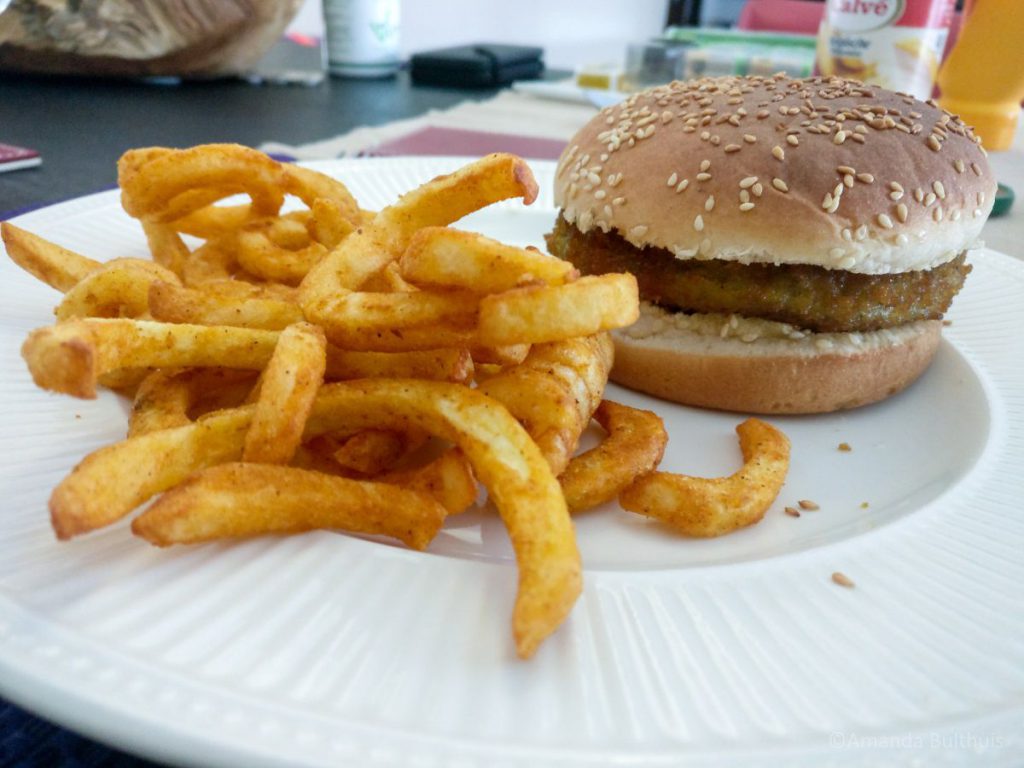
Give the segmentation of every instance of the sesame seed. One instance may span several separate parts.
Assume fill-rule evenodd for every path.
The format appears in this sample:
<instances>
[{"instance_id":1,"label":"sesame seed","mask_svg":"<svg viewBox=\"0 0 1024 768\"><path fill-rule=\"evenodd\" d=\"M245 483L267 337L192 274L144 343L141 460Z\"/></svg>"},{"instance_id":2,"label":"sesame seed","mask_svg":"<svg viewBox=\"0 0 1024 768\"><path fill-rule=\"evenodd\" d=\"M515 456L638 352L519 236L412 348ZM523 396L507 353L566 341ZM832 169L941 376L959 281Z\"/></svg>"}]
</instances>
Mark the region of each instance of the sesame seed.
<instances>
[{"instance_id":1,"label":"sesame seed","mask_svg":"<svg viewBox=\"0 0 1024 768\"><path fill-rule=\"evenodd\" d=\"M612 204L616 206L620 206L624 204L625 204L625 198L623 197L617 197L612 200Z\"/></svg>"},{"instance_id":2,"label":"sesame seed","mask_svg":"<svg viewBox=\"0 0 1024 768\"><path fill-rule=\"evenodd\" d=\"M594 194L595 199L600 200L604 199L606 196L606 191L602 189L603 190L597 190Z\"/></svg>"},{"instance_id":3,"label":"sesame seed","mask_svg":"<svg viewBox=\"0 0 1024 768\"><path fill-rule=\"evenodd\" d=\"M703 172L697 174L696 177L697 181L701 182L709 180L712 178L710 173Z\"/></svg>"},{"instance_id":4,"label":"sesame seed","mask_svg":"<svg viewBox=\"0 0 1024 768\"><path fill-rule=\"evenodd\" d=\"M842 195L845 187L843 183L837 183L833 189L832 194L833 198L837 198Z\"/></svg>"},{"instance_id":5,"label":"sesame seed","mask_svg":"<svg viewBox=\"0 0 1024 768\"><path fill-rule=\"evenodd\" d=\"M785 157L784 149L781 146L775 145L772 150L772 154L777 160L783 161Z\"/></svg>"},{"instance_id":6,"label":"sesame seed","mask_svg":"<svg viewBox=\"0 0 1024 768\"><path fill-rule=\"evenodd\" d=\"M707 131L703 131L700 135L701 140L706 141L710 139L710 133Z\"/></svg>"},{"instance_id":7,"label":"sesame seed","mask_svg":"<svg viewBox=\"0 0 1024 768\"><path fill-rule=\"evenodd\" d=\"M711 164L710 160L705 159L701 161L699 169L702 172L708 171Z\"/></svg>"},{"instance_id":8,"label":"sesame seed","mask_svg":"<svg viewBox=\"0 0 1024 768\"><path fill-rule=\"evenodd\" d=\"M777 178L773 178L772 183L773 187L781 192L785 193L789 191L788 185L781 178L775 177Z\"/></svg>"},{"instance_id":9,"label":"sesame seed","mask_svg":"<svg viewBox=\"0 0 1024 768\"><path fill-rule=\"evenodd\" d=\"M739 193L739 199L741 203L745 203L750 202L750 195L749 191L745 189L741 189Z\"/></svg>"},{"instance_id":10,"label":"sesame seed","mask_svg":"<svg viewBox=\"0 0 1024 768\"><path fill-rule=\"evenodd\" d=\"M940 205L933 209L933 220L937 223L942 221L944 214L942 206Z\"/></svg>"},{"instance_id":11,"label":"sesame seed","mask_svg":"<svg viewBox=\"0 0 1024 768\"><path fill-rule=\"evenodd\" d=\"M898 245L903 246L907 244L909 240L906 234L901 233L897 235L896 242Z\"/></svg>"},{"instance_id":12,"label":"sesame seed","mask_svg":"<svg viewBox=\"0 0 1024 768\"><path fill-rule=\"evenodd\" d=\"M756 118L759 120L764 119L770 116L770 112L766 109L760 109L756 114Z\"/></svg>"},{"instance_id":13,"label":"sesame seed","mask_svg":"<svg viewBox=\"0 0 1024 768\"><path fill-rule=\"evenodd\" d=\"M789 516L794 517L800 517L800 512L795 508L787 505L784 509L784 513Z\"/></svg>"},{"instance_id":14,"label":"sesame seed","mask_svg":"<svg viewBox=\"0 0 1024 768\"><path fill-rule=\"evenodd\" d=\"M799 145L799 139L794 135L787 135L786 139L787 143L794 147Z\"/></svg>"},{"instance_id":15,"label":"sesame seed","mask_svg":"<svg viewBox=\"0 0 1024 768\"><path fill-rule=\"evenodd\" d=\"M599 175L595 173L591 172L587 174L587 180L594 185L598 185L601 183L601 179Z\"/></svg>"},{"instance_id":16,"label":"sesame seed","mask_svg":"<svg viewBox=\"0 0 1024 768\"><path fill-rule=\"evenodd\" d=\"M841 231L841 235L844 240L848 241L852 241L852 231L848 228L843 228Z\"/></svg>"},{"instance_id":17,"label":"sesame seed","mask_svg":"<svg viewBox=\"0 0 1024 768\"><path fill-rule=\"evenodd\" d=\"M704 207L707 212L711 212L715 205L715 199L714 195L709 195L705 203Z\"/></svg>"},{"instance_id":18,"label":"sesame seed","mask_svg":"<svg viewBox=\"0 0 1024 768\"><path fill-rule=\"evenodd\" d=\"M613 187L617 186L621 182L623 177L623 173L618 173L608 177L607 182L608 186Z\"/></svg>"},{"instance_id":19,"label":"sesame seed","mask_svg":"<svg viewBox=\"0 0 1024 768\"><path fill-rule=\"evenodd\" d=\"M923 203L924 203L925 207L929 207L936 201L937 197L934 192L929 192L925 195Z\"/></svg>"},{"instance_id":20,"label":"sesame seed","mask_svg":"<svg viewBox=\"0 0 1024 768\"><path fill-rule=\"evenodd\" d=\"M739 183L740 189L747 189L754 185L758 180L758 176L749 176L742 179Z\"/></svg>"},{"instance_id":21,"label":"sesame seed","mask_svg":"<svg viewBox=\"0 0 1024 768\"><path fill-rule=\"evenodd\" d=\"M904 189L901 184L895 181L891 181L889 185L890 189L894 191L902 193Z\"/></svg>"},{"instance_id":22,"label":"sesame seed","mask_svg":"<svg viewBox=\"0 0 1024 768\"><path fill-rule=\"evenodd\" d=\"M854 133L851 138L857 143L864 144L866 140L864 134L860 133Z\"/></svg>"},{"instance_id":23,"label":"sesame seed","mask_svg":"<svg viewBox=\"0 0 1024 768\"><path fill-rule=\"evenodd\" d=\"M897 217L901 223L906 223L908 216L908 209L906 205L900 202L896 207L896 213Z\"/></svg>"},{"instance_id":24,"label":"sesame seed","mask_svg":"<svg viewBox=\"0 0 1024 768\"><path fill-rule=\"evenodd\" d=\"M957 209L951 212L950 217L951 221L958 221L961 217L961 210Z\"/></svg>"},{"instance_id":25,"label":"sesame seed","mask_svg":"<svg viewBox=\"0 0 1024 768\"><path fill-rule=\"evenodd\" d=\"M744 134L743 138L745 142L753 144L757 142L756 136L749 134Z\"/></svg>"},{"instance_id":26,"label":"sesame seed","mask_svg":"<svg viewBox=\"0 0 1024 768\"><path fill-rule=\"evenodd\" d=\"M874 182L874 176L869 173L860 173L856 175L857 180L865 183L870 184Z\"/></svg>"},{"instance_id":27,"label":"sesame seed","mask_svg":"<svg viewBox=\"0 0 1024 768\"><path fill-rule=\"evenodd\" d=\"M667 186L673 187L677 184L678 180L678 175L675 171L667 178Z\"/></svg>"},{"instance_id":28,"label":"sesame seed","mask_svg":"<svg viewBox=\"0 0 1024 768\"><path fill-rule=\"evenodd\" d=\"M763 193L763 188L762 184L758 182L754 184L751 188L751 190L756 197L761 197Z\"/></svg>"},{"instance_id":29,"label":"sesame seed","mask_svg":"<svg viewBox=\"0 0 1024 768\"><path fill-rule=\"evenodd\" d=\"M901 190L894 190L889 193L890 200L891 199L894 201L898 201L903 198L904 192Z\"/></svg>"},{"instance_id":30,"label":"sesame seed","mask_svg":"<svg viewBox=\"0 0 1024 768\"><path fill-rule=\"evenodd\" d=\"M851 174L846 174L843 178L843 182L846 187L851 188L854 186L854 176Z\"/></svg>"},{"instance_id":31,"label":"sesame seed","mask_svg":"<svg viewBox=\"0 0 1024 768\"><path fill-rule=\"evenodd\" d=\"M943 184L937 180L933 182L932 187L935 193L939 199L945 199L946 195L945 190Z\"/></svg>"},{"instance_id":32,"label":"sesame seed","mask_svg":"<svg viewBox=\"0 0 1024 768\"><path fill-rule=\"evenodd\" d=\"M981 176L981 171L980 167L976 162L972 162L970 167L971 167L973 173L978 176Z\"/></svg>"},{"instance_id":33,"label":"sesame seed","mask_svg":"<svg viewBox=\"0 0 1024 768\"><path fill-rule=\"evenodd\" d=\"M816 511L820 509L819 505L813 501L804 499L798 501L798 506L803 510L812 511Z\"/></svg>"},{"instance_id":34,"label":"sesame seed","mask_svg":"<svg viewBox=\"0 0 1024 768\"><path fill-rule=\"evenodd\" d=\"M864 240L868 233L868 229L867 225L862 225L858 227L854 234L855 240L860 241Z\"/></svg>"},{"instance_id":35,"label":"sesame seed","mask_svg":"<svg viewBox=\"0 0 1024 768\"><path fill-rule=\"evenodd\" d=\"M837 166L837 173L844 176L847 175L855 175L856 171L853 167L845 165Z\"/></svg>"},{"instance_id":36,"label":"sesame seed","mask_svg":"<svg viewBox=\"0 0 1024 768\"><path fill-rule=\"evenodd\" d=\"M684 179L676 185L675 192L679 193L683 191L688 187L689 183L689 179Z\"/></svg>"},{"instance_id":37,"label":"sesame seed","mask_svg":"<svg viewBox=\"0 0 1024 768\"><path fill-rule=\"evenodd\" d=\"M704 226L703 217L699 214L695 217L693 225L695 230L699 232L704 230Z\"/></svg>"},{"instance_id":38,"label":"sesame seed","mask_svg":"<svg viewBox=\"0 0 1024 768\"><path fill-rule=\"evenodd\" d=\"M607 219L611 219L614 213L612 207L609 205L605 205L603 209L604 214Z\"/></svg>"},{"instance_id":39,"label":"sesame seed","mask_svg":"<svg viewBox=\"0 0 1024 768\"><path fill-rule=\"evenodd\" d=\"M648 227L645 225L637 225L630 228L629 233L630 236L638 238L644 236L648 230Z\"/></svg>"},{"instance_id":40,"label":"sesame seed","mask_svg":"<svg viewBox=\"0 0 1024 768\"><path fill-rule=\"evenodd\" d=\"M829 250L829 256L833 261L837 261L845 255L845 251L841 248L838 247L834 247Z\"/></svg>"},{"instance_id":41,"label":"sesame seed","mask_svg":"<svg viewBox=\"0 0 1024 768\"><path fill-rule=\"evenodd\" d=\"M880 213L877 217L877 221L879 225L886 229L892 229L894 225L891 219L888 215L884 213Z\"/></svg>"},{"instance_id":42,"label":"sesame seed","mask_svg":"<svg viewBox=\"0 0 1024 768\"><path fill-rule=\"evenodd\" d=\"M741 212L746 212L752 210L756 205L752 202L745 202L740 204L739 208Z\"/></svg>"},{"instance_id":43,"label":"sesame seed","mask_svg":"<svg viewBox=\"0 0 1024 768\"><path fill-rule=\"evenodd\" d=\"M832 581L838 585L847 588L854 588L855 584L851 579L844 574L837 571L832 574L831 577Z\"/></svg>"},{"instance_id":44,"label":"sesame seed","mask_svg":"<svg viewBox=\"0 0 1024 768\"><path fill-rule=\"evenodd\" d=\"M826 210L830 209L833 203L832 195L830 193L826 193L823 199L822 204L822 208Z\"/></svg>"},{"instance_id":45,"label":"sesame seed","mask_svg":"<svg viewBox=\"0 0 1024 768\"><path fill-rule=\"evenodd\" d=\"M933 134L928 137L927 141L927 145L934 151L938 152L941 148L941 144L934 134Z\"/></svg>"},{"instance_id":46,"label":"sesame seed","mask_svg":"<svg viewBox=\"0 0 1024 768\"><path fill-rule=\"evenodd\" d=\"M724 151L727 153L732 153L737 152L741 150L741 146L737 144L729 144L725 146Z\"/></svg>"},{"instance_id":47,"label":"sesame seed","mask_svg":"<svg viewBox=\"0 0 1024 768\"><path fill-rule=\"evenodd\" d=\"M915 200L919 203L923 202L924 196L924 191L920 188L915 188L913 195Z\"/></svg>"},{"instance_id":48,"label":"sesame seed","mask_svg":"<svg viewBox=\"0 0 1024 768\"><path fill-rule=\"evenodd\" d=\"M710 143L714 146L718 146L720 143L720 137L717 135L713 135L710 140Z\"/></svg>"},{"instance_id":49,"label":"sesame seed","mask_svg":"<svg viewBox=\"0 0 1024 768\"><path fill-rule=\"evenodd\" d=\"M857 260L852 256L847 256L840 260L837 265L841 269L849 269L853 267Z\"/></svg>"},{"instance_id":50,"label":"sesame seed","mask_svg":"<svg viewBox=\"0 0 1024 768\"><path fill-rule=\"evenodd\" d=\"M840 145L844 143L846 139L847 135L845 131L841 130L836 132L833 138L833 144Z\"/></svg>"}]
</instances>

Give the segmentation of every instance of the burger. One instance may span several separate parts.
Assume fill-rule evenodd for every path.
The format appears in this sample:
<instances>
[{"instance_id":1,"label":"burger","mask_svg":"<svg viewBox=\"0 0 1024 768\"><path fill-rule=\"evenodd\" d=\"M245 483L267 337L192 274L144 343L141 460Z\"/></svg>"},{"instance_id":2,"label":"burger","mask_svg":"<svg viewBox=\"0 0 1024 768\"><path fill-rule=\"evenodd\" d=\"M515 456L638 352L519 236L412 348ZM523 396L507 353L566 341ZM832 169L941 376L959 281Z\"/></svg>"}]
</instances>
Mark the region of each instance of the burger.
<instances>
[{"instance_id":1,"label":"burger","mask_svg":"<svg viewBox=\"0 0 1024 768\"><path fill-rule=\"evenodd\" d=\"M929 101L839 78L794 79L775 77L725 77L673 83L644 91L602 111L571 140L556 167L555 198L561 213L547 240L549 250L587 274L628 271L637 276L642 304L640 321L615 333L616 359L611 380L660 397L696 406L757 413L811 413L850 408L877 401L904 389L927 369L940 343L941 320L971 269L965 260L994 204L996 185L978 139L965 123Z\"/></svg>"}]
</instances>

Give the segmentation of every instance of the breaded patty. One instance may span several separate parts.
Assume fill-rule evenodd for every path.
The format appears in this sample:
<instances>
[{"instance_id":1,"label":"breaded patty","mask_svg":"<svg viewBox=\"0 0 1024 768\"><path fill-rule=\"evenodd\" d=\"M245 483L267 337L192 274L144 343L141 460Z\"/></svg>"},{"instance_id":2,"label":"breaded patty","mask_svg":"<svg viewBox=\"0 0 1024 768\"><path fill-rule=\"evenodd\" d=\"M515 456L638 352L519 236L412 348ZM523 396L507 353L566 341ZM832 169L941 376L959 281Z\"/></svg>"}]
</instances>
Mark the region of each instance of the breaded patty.
<instances>
[{"instance_id":1,"label":"breaded patty","mask_svg":"<svg viewBox=\"0 0 1024 768\"><path fill-rule=\"evenodd\" d=\"M744 264L719 260L680 260L667 250L649 247L640 251L618 235L594 230L584 234L559 216L555 230L546 237L548 249L552 254L573 263L584 274L631 271L637 278L641 298L667 308L704 313L734 313L787 323L816 332L865 332L921 320L941 318L971 270L962 252L956 259L931 270L882 275L869 275L805 265Z\"/></svg>"}]
</instances>

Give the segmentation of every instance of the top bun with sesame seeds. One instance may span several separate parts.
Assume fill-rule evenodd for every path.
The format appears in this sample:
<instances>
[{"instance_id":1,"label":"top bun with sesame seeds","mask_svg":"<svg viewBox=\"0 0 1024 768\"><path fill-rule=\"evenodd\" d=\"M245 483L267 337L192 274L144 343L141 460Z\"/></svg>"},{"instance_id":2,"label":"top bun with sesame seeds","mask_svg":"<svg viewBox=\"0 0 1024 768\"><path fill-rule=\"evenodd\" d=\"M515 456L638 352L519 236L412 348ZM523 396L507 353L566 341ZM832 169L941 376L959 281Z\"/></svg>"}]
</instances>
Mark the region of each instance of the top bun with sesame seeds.
<instances>
[{"instance_id":1,"label":"top bun with sesame seeds","mask_svg":"<svg viewBox=\"0 0 1024 768\"><path fill-rule=\"evenodd\" d=\"M675 394L679 382L658 388L659 396L712 407L767 412L808 412L850 407L886 397L909 383L926 368L938 343L938 322L969 271L964 252L975 244L995 200L996 184L979 141L959 118L911 96L838 78L795 79L776 77L725 77L673 83L644 91L602 111L570 141L556 169L555 200L562 210L548 249L588 272L628 270L637 274L642 298L673 314L711 316L716 338L738 342L734 352L679 353L706 371L718 356L749 358L765 336L790 339L805 381L821 380L808 370L809 349L826 341L832 352L888 354L885 378L857 390L829 394L783 392L798 384L791 375L766 402ZM641 389L647 372L629 371L637 344L637 329L618 333L620 352L613 378ZM907 354L909 340L928 338L929 355ZM902 357L918 367L893 380L894 361ZM679 322L673 322L673 349L680 348ZM785 344L773 343L773 359L779 359ZM728 390L727 382L711 381L706 385ZM657 365L665 367L671 356L660 355Z\"/></svg>"}]
</instances>

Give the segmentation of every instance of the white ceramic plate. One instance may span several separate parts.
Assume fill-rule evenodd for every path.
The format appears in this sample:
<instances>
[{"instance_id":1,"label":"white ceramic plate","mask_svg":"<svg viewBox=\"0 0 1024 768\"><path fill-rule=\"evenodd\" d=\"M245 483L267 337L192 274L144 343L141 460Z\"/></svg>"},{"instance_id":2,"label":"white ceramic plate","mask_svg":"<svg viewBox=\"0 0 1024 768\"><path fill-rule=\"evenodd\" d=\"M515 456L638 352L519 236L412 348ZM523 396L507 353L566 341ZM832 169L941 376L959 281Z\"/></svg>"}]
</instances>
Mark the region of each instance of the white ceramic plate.
<instances>
[{"instance_id":1,"label":"white ceramic plate","mask_svg":"<svg viewBox=\"0 0 1024 768\"><path fill-rule=\"evenodd\" d=\"M108 393L89 403L36 391L17 352L27 330L50 322L58 295L3 260L0 279L0 692L40 713L116 745L162 759L196 764L441 766L740 765L1010 764L1021 757L1024 714L1024 334L1024 263L993 252L979 252L966 288L956 301L936 364L910 390L881 404L838 415L773 419L793 438L792 471L780 498L760 525L716 541L689 541L654 523L609 507L580 516L577 530L586 568L584 593L569 620L527 664L514 658L509 625L516 575L507 538L497 518L486 509L453 519L426 554L331 532L161 551L131 537L124 524L66 544L54 541L46 510L48 492L82 455L124 434L126 404ZM141 230L119 210L117 193L104 193L24 215L19 225L101 259L146 253ZM674 406L611 387L609 396L661 412L672 435L664 468L706 475L729 473L740 462L733 429L741 417ZM400 192L455 165L447 159L383 159L320 164L346 180L366 207L383 206ZM509 202L475 215L465 225L514 242L538 244L555 216L549 194L531 208ZM822 509L792 519L781 511L799 499L814 499ZM852 591L831 583L832 571L842 571L857 583ZM552 165L537 163L541 189L549 190Z\"/></svg>"}]
</instances>

